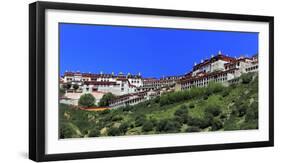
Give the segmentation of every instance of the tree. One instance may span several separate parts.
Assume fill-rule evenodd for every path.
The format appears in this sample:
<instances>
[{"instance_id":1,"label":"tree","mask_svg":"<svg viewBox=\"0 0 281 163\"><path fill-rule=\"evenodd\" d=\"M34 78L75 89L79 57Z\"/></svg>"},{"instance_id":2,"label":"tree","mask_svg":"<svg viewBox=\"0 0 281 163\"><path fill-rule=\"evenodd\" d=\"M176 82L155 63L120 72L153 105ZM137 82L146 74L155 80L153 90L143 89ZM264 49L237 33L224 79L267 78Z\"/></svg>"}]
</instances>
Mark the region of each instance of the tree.
<instances>
[{"instance_id":1,"label":"tree","mask_svg":"<svg viewBox=\"0 0 281 163\"><path fill-rule=\"evenodd\" d=\"M63 88L67 90L71 88L71 84L69 83L66 84L65 85L64 83Z\"/></svg>"},{"instance_id":2,"label":"tree","mask_svg":"<svg viewBox=\"0 0 281 163\"><path fill-rule=\"evenodd\" d=\"M75 84L74 83L73 88L75 91L79 88L79 85Z\"/></svg>"},{"instance_id":3,"label":"tree","mask_svg":"<svg viewBox=\"0 0 281 163\"><path fill-rule=\"evenodd\" d=\"M99 102L99 106L103 107L104 106L109 106L109 102L113 100L114 98L115 100L115 95L114 95L111 93L107 93L103 95Z\"/></svg>"},{"instance_id":4,"label":"tree","mask_svg":"<svg viewBox=\"0 0 281 163\"><path fill-rule=\"evenodd\" d=\"M80 97L78 102L79 106L80 106L88 108L94 106L95 106L95 99L93 95L91 94L84 94L81 96Z\"/></svg>"},{"instance_id":5,"label":"tree","mask_svg":"<svg viewBox=\"0 0 281 163\"><path fill-rule=\"evenodd\" d=\"M151 121L147 121L143 124L142 129L145 133L146 132L151 131L153 128L153 123Z\"/></svg>"}]
</instances>

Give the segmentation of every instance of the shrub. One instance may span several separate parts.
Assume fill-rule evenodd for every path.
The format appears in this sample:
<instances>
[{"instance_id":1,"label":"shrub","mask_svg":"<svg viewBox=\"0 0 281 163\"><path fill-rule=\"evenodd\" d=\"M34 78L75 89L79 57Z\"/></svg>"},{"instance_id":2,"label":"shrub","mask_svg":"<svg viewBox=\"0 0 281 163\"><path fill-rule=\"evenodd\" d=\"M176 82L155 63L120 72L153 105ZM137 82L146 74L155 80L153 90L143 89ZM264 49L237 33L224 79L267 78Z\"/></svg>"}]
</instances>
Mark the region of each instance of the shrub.
<instances>
[{"instance_id":1,"label":"shrub","mask_svg":"<svg viewBox=\"0 0 281 163\"><path fill-rule=\"evenodd\" d=\"M100 136L100 130L99 130L96 128L95 128L91 130L89 134L89 137L96 137Z\"/></svg>"},{"instance_id":2,"label":"shrub","mask_svg":"<svg viewBox=\"0 0 281 163\"><path fill-rule=\"evenodd\" d=\"M222 93L222 97L224 97L228 96L230 92L228 88L225 88Z\"/></svg>"},{"instance_id":3,"label":"shrub","mask_svg":"<svg viewBox=\"0 0 281 163\"><path fill-rule=\"evenodd\" d=\"M195 106L195 104L194 103L190 103L189 106L189 108L194 108Z\"/></svg>"},{"instance_id":4,"label":"shrub","mask_svg":"<svg viewBox=\"0 0 281 163\"><path fill-rule=\"evenodd\" d=\"M127 122L123 122L125 123L122 123L119 127L120 132L123 134L125 134L127 131L129 126Z\"/></svg>"},{"instance_id":5,"label":"shrub","mask_svg":"<svg viewBox=\"0 0 281 163\"><path fill-rule=\"evenodd\" d=\"M175 111L174 116L175 116L174 120L182 124L185 123L187 123L188 119L188 111L186 105L182 105L179 109Z\"/></svg>"},{"instance_id":6,"label":"shrub","mask_svg":"<svg viewBox=\"0 0 281 163\"><path fill-rule=\"evenodd\" d=\"M219 118L222 119L222 120L227 118L227 116L224 112L224 114L221 114Z\"/></svg>"},{"instance_id":7,"label":"shrub","mask_svg":"<svg viewBox=\"0 0 281 163\"><path fill-rule=\"evenodd\" d=\"M143 124L142 129L142 131L147 132L152 130L153 128L153 123L151 121L147 121Z\"/></svg>"},{"instance_id":8,"label":"shrub","mask_svg":"<svg viewBox=\"0 0 281 163\"><path fill-rule=\"evenodd\" d=\"M79 106L80 106L88 108L89 107L95 106L95 99L92 94L84 94L81 96L80 97L78 102Z\"/></svg>"},{"instance_id":9,"label":"shrub","mask_svg":"<svg viewBox=\"0 0 281 163\"><path fill-rule=\"evenodd\" d=\"M204 94L204 90L205 88L194 87L190 89L189 92L190 96L189 94L190 98L192 98L200 97Z\"/></svg>"},{"instance_id":10,"label":"shrub","mask_svg":"<svg viewBox=\"0 0 281 163\"><path fill-rule=\"evenodd\" d=\"M136 127L141 126L143 125L146 120L144 116L145 115L140 115L136 117L135 120L135 125Z\"/></svg>"},{"instance_id":11,"label":"shrub","mask_svg":"<svg viewBox=\"0 0 281 163\"><path fill-rule=\"evenodd\" d=\"M76 132L70 127L68 126L70 125L62 124L61 123L60 130L60 138L62 139L66 138L70 138L77 137Z\"/></svg>"},{"instance_id":12,"label":"shrub","mask_svg":"<svg viewBox=\"0 0 281 163\"><path fill-rule=\"evenodd\" d=\"M246 73L241 75L242 82L243 84L247 84L251 82L253 77L254 76L250 73Z\"/></svg>"},{"instance_id":13,"label":"shrub","mask_svg":"<svg viewBox=\"0 0 281 163\"><path fill-rule=\"evenodd\" d=\"M164 127L164 131L167 132L178 132L181 126L178 122L169 120L170 121L167 121L166 125Z\"/></svg>"},{"instance_id":14,"label":"shrub","mask_svg":"<svg viewBox=\"0 0 281 163\"><path fill-rule=\"evenodd\" d=\"M210 105L206 107L205 110L205 114L211 114L216 117L217 116L220 114L221 114L222 111L221 110L220 106L216 105Z\"/></svg>"},{"instance_id":15,"label":"shrub","mask_svg":"<svg viewBox=\"0 0 281 163\"><path fill-rule=\"evenodd\" d=\"M203 98L205 100L207 100L209 96L208 95L204 95Z\"/></svg>"},{"instance_id":16,"label":"shrub","mask_svg":"<svg viewBox=\"0 0 281 163\"><path fill-rule=\"evenodd\" d=\"M119 121L123 119L123 117L118 115L112 117L112 121Z\"/></svg>"},{"instance_id":17,"label":"shrub","mask_svg":"<svg viewBox=\"0 0 281 163\"><path fill-rule=\"evenodd\" d=\"M188 114L188 111L186 105L181 105L180 108L175 111L174 115L176 116L180 116L184 114Z\"/></svg>"},{"instance_id":18,"label":"shrub","mask_svg":"<svg viewBox=\"0 0 281 163\"><path fill-rule=\"evenodd\" d=\"M133 108L133 106L128 105L126 106L125 106L121 108L118 109L121 110L125 112L128 112L132 110Z\"/></svg>"},{"instance_id":19,"label":"shrub","mask_svg":"<svg viewBox=\"0 0 281 163\"><path fill-rule=\"evenodd\" d=\"M188 120L187 124L190 126L195 126L200 128L203 129L208 127L211 126L211 123L213 119L213 116L210 114L206 115L205 114L204 118L200 119L202 118L190 117Z\"/></svg>"},{"instance_id":20,"label":"shrub","mask_svg":"<svg viewBox=\"0 0 281 163\"><path fill-rule=\"evenodd\" d=\"M250 106L250 107L247 111L245 118L245 121L248 122L253 120L257 120L258 118L258 102L254 101L256 102L253 102Z\"/></svg>"},{"instance_id":21,"label":"shrub","mask_svg":"<svg viewBox=\"0 0 281 163\"><path fill-rule=\"evenodd\" d=\"M180 123L175 121L164 119L165 120L160 120L156 126L156 130L160 132L177 132L179 131L181 127Z\"/></svg>"},{"instance_id":22,"label":"shrub","mask_svg":"<svg viewBox=\"0 0 281 163\"><path fill-rule=\"evenodd\" d=\"M209 84L206 89L206 94L205 95L209 96L213 94L213 93L217 93L223 91L224 89L224 88L221 84L212 82L210 83Z\"/></svg>"},{"instance_id":23,"label":"shrub","mask_svg":"<svg viewBox=\"0 0 281 163\"><path fill-rule=\"evenodd\" d=\"M245 115L247 111L248 107L246 103L241 102L237 102L236 104L235 102L234 109L234 114L239 117L241 117Z\"/></svg>"},{"instance_id":24,"label":"shrub","mask_svg":"<svg viewBox=\"0 0 281 163\"><path fill-rule=\"evenodd\" d=\"M108 114L110 111L111 110L108 109L98 112L102 115Z\"/></svg>"},{"instance_id":25,"label":"shrub","mask_svg":"<svg viewBox=\"0 0 281 163\"><path fill-rule=\"evenodd\" d=\"M162 97L161 95L159 102L160 100L160 106L162 106L166 105L170 103L169 98L167 95L163 95Z\"/></svg>"},{"instance_id":26,"label":"shrub","mask_svg":"<svg viewBox=\"0 0 281 163\"><path fill-rule=\"evenodd\" d=\"M118 129L120 128L113 127L111 128L109 128L108 131L107 135L110 136L117 136L121 134L120 130Z\"/></svg>"},{"instance_id":27,"label":"shrub","mask_svg":"<svg viewBox=\"0 0 281 163\"><path fill-rule=\"evenodd\" d=\"M214 131L221 129L223 127L223 123L218 119L213 119L212 123L212 127L211 130Z\"/></svg>"},{"instance_id":28,"label":"shrub","mask_svg":"<svg viewBox=\"0 0 281 163\"><path fill-rule=\"evenodd\" d=\"M195 126L191 126L187 128L186 131L187 132L200 132L200 128L199 128Z\"/></svg>"},{"instance_id":29,"label":"shrub","mask_svg":"<svg viewBox=\"0 0 281 163\"><path fill-rule=\"evenodd\" d=\"M160 96L156 96L158 97L154 98L154 102L157 103L161 102L160 101Z\"/></svg>"}]
</instances>

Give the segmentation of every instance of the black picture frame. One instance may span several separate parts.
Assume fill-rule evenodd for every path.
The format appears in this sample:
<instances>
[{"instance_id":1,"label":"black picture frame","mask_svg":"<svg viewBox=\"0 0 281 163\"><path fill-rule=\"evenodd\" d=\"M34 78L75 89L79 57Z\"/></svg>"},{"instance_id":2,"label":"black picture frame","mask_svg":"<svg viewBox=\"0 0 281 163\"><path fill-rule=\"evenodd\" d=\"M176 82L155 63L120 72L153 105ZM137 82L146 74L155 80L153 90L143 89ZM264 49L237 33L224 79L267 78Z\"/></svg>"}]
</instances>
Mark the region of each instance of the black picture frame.
<instances>
[{"instance_id":1,"label":"black picture frame","mask_svg":"<svg viewBox=\"0 0 281 163\"><path fill-rule=\"evenodd\" d=\"M59 160L82 159L91 158L112 157L121 156L144 155L151 154L172 153L198 151L230 149L244 148L263 147L274 146L274 117L273 113L274 101L274 18L269 16L244 15L234 14L228 14L204 12L184 11L160 9L144 8L124 7L81 4L46 2L35 2L29 5L29 159L36 161L52 161ZM229 20L254 21L259 22L269 22L269 84L268 88L269 94L269 141L255 142L222 144L204 145L154 148L146 149L121 150L92 152L57 154L45 154L45 88L45 37L45 11L48 9L54 9L74 11L88 11L118 13L130 14L153 15L183 17Z\"/></svg>"}]
</instances>

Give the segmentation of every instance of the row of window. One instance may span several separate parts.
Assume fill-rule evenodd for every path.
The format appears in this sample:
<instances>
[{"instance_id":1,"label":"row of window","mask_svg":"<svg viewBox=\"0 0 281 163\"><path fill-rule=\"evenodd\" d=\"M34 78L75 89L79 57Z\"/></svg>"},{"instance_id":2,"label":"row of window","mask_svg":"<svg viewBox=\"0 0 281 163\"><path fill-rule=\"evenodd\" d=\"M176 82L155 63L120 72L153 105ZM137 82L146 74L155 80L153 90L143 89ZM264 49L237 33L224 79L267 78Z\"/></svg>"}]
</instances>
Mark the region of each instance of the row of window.
<instances>
[{"instance_id":1,"label":"row of window","mask_svg":"<svg viewBox=\"0 0 281 163\"><path fill-rule=\"evenodd\" d=\"M258 69L258 65L254 66L251 67L247 68L246 67L246 72L256 70Z\"/></svg>"},{"instance_id":2,"label":"row of window","mask_svg":"<svg viewBox=\"0 0 281 163\"><path fill-rule=\"evenodd\" d=\"M139 83L141 81L137 80L133 80L130 82L135 83Z\"/></svg>"},{"instance_id":3,"label":"row of window","mask_svg":"<svg viewBox=\"0 0 281 163\"><path fill-rule=\"evenodd\" d=\"M227 80L227 76L225 75L223 75L223 77L216 78L214 79L206 80L206 77L205 80L196 81L193 83L187 83L183 84L183 89L188 89L194 86L197 87L205 86L209 84L209 81L219 82L223 82Z\"/></svg>"}]
</instances>

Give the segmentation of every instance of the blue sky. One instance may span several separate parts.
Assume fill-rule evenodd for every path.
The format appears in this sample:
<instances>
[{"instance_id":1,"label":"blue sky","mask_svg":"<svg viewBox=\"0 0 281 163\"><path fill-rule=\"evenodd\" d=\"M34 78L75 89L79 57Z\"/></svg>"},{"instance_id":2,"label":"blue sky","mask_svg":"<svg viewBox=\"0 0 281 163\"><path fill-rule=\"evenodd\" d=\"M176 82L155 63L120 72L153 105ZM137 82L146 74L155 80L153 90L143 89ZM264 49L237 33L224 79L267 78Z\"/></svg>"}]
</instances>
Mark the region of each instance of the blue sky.
<instances>
[{"instance_id":1,"label":"blue sky","mask_svg":"<svg viewBox=\"0 0 281 163\"><path fill-rule=\"evenodd\" d=\"M224 54L235 57L242 55L246 55L251 56L258 53L258 33L234 32L213 31L161 28L149 28L135 27L113 26L92 25L78 24L68 24L62 23L59 25L60 31L60 71L61 76L65 71L74 71L98 73L102 72L105 73L119 72L135 74L140 73L145 77L158 77L176 75L181 75L191 70L195 62L199 63L201 59L209 58L213 54L217 54L219 50Z\"/></svg>"}]
</instances>

